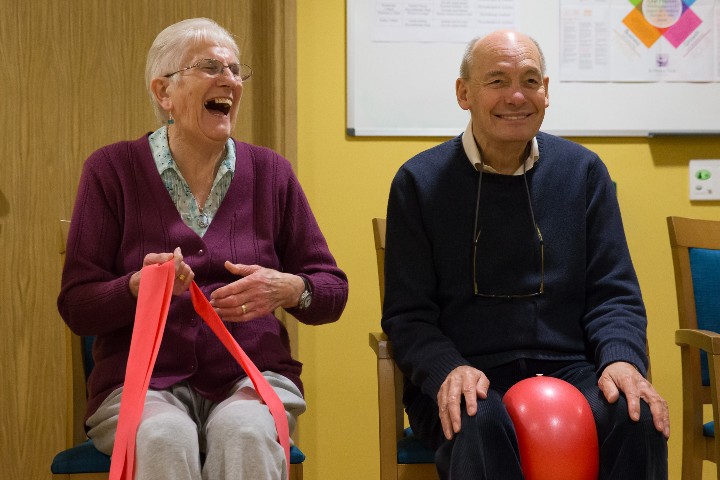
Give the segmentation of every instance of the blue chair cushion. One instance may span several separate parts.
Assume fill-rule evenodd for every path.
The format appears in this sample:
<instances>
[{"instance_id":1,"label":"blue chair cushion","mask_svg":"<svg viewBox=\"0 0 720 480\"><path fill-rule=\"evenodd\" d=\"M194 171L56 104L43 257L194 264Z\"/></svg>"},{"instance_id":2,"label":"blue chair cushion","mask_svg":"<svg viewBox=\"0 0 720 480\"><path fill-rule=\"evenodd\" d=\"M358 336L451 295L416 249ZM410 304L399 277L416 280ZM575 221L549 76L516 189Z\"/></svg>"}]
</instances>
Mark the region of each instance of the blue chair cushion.
<instances>
[{"instance_id":1,"label":"blue chair cushion","mask_svg":"<svg viewBox=\"0 0 720 480\"><path fill-rule=\"evenodd\" d=\"M56 455L51 465L51 472L54 474L67 474L86 473L109 472L110 468L110 457L102 453L95 448L92 439L70 449L64 450ZM290 464L296 464L303 463L306 457L300 449L293 445L290 450Z\"/></svg>"},{"instance_id":2,"label":"blue chair cushion","mask_svg":"<svg viewBox=\"0 0 720 480\"><path fill-rule=\"evenodd\" d=\"M706 437L714 438L714 423L712 421L705 423L703 426L703 435Z\"/></svg>"},{"instance_id":3,"label":"blue chair cushion","mask_svg":"<svg viewBox=\"0 0 720 480\"><path fill-rule=\"evenodd\" d=\"M411 428L405 428L404 437L398 441L397 448L397 460L399 464L409 464L434 463L434 451L425 445L416 437L414 435Z\"/></svg>"},{"instance_id":4,"label":"blue chair cushion","mask_svg":"<svg viewBox=\"0 0 720 480\"><path fill-rule=\"evenodd\" d=\"M715 332L720 332L720 293L720 250L715 250L696 248L689 248L690 267L691 271L695 301L698 328ZM701 351L701 373L702 385L710 385L707 354Z\"/></svg>"},{"instance_id":5,"label":"blue chair cushion","mask_svg":"<svg viewBox=\"0 0 720 480\"><path fill-rule=\"evenodd\" d=\"M52 474L90 473L97 472L109 472L110 466L110 457L102 453L95 448L91 439L72 448L62 451L55 456L51 465Z\"/></svg>"},{"instance_id":6,"label":"blue chair cushion","mask_svg":"<svg viewBox=\"0 0 720 480\"><path fill-rule=\"evenodd\" d=\"M290 449L290 463L293 464L298 464L303 463L306 457L300 449L293 445Z\"/></svg>"},{"instance_id":7,"label":"blue chair cushion","mask_svg":"<svg viewBox=\"0 0 720 480\"><path fill-rule=\"evenodd\" d=\"M92 354L92 350L95 336L85 336L80 338L82 343L81 348L83 366L86 380L87 380L94 367L94 360Z\"/></svg>"}]
</instances>

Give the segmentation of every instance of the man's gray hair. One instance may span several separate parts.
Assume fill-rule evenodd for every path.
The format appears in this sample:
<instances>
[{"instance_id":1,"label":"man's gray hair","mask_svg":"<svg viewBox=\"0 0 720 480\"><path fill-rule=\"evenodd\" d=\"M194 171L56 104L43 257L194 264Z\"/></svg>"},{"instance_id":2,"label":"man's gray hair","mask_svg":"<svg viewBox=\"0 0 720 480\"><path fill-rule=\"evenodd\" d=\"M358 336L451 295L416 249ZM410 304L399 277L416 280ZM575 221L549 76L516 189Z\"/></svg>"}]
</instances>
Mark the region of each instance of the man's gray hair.
<instances>
[{"instance_id":1,"label":"man's gray hair","mask_svg":"<svg viewBox=\"0 0 720 480\"><path fill-rule=\"evenodd\" d=\"M461 63L459 72L460 76L463 80L469 80L473 61L473 50L476 43L484 37L475 37L467 44ZM546 63L544 54L538 42L533 37L528 37L536 47L539 53L541 72L542 76L544 77L546 73Z\"/></svg>"},{"instance_id":2,"label":"man's gray hair","mask_svg":"<svg viewBox=\"0 0 720 480\"><path fill-rule=\"evenodd\" d=\"M158 34L148 52L145 71L145 83L156 116L160 123L164 123L169 116L159 105L151 89L151 83L154 78L158 78L181 69L189 65L181 65L186 52L194 47L207 43L229 48L239 58L239 49L232 35L217 23L207 18L194 18L181 21L169 26Z\"/></svg>"}]
</instances>

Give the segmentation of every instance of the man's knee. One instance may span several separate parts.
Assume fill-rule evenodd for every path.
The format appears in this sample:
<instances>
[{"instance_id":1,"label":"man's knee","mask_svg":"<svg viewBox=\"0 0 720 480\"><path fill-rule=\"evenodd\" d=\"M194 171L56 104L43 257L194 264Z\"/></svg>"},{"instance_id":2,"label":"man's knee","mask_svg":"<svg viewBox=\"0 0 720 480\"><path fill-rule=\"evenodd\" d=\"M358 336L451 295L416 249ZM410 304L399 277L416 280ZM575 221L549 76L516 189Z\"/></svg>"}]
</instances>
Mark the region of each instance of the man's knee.
<instances>
[{"instance_id":1,"label":"man's knee","mask_svg":"<svg viewBox=\"0 0 720 480\"><path fill-rule=\"evenodd\" d=\"M466 411L463 411L461 429L470 432L476 432L482 438L496 438L503 436L514 438L515 434L513 425L508 413L502 403L494 402L489 402L486 400L478 400L478 410L476 414L472 416L468 415Z\"/></svg>"},{"instance_id":2,"label":"man's knee","mask_svg":"<svg viewBox=\"0 0 720 480\"><path fill-rule=\"evenodd\" d=\"M608 420L608 425L604 427L617 434L624 435L639 435L644 436L650 434L659 433L655 428L651 411L648 404L640 399L640 417L637 421L632 419L630 416L625 398L621 396L617 403L612 406ZM598 429L602 429L603 425L598 425Z\"/></svg>"}]
</instances>

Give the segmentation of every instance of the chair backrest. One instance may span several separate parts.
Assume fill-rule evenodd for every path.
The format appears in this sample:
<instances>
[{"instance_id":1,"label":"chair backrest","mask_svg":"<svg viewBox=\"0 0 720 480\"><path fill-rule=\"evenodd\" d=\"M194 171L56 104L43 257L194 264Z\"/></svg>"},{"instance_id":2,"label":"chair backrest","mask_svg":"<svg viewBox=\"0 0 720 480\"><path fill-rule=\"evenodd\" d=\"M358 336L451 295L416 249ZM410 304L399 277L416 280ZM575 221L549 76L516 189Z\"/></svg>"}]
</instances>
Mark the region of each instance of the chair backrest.
<instances>
[{"instance_id":1,"label":"chair backrest","mask_svg":"<svg viewBox=\"0 0 720 480\"><path fill-rule=\"evenodd\" d=\"M699 329L720 332L720 259L720 221L703 220L680 217L667 217L675 276L679 323L680 329ZM702 352L700 361L702 384L709 385L709 372L706 353Z\"/></svg>"},{"instance_id":2,"label":"chair backrest","mask_svg":"<svg viewBox=\"0 0 720 480\"><path fill-rule=\"evenodd\" d=\"M66 444L68 448L85 441L87 437L84 426L84 418L87 400L87 377L92 369L93 363L91 351L94 337L80 337L76 335L66 326L65 340L66 346L66 387L67 409ZM70 222L66 220L60 220L60 236L59 251L62 265L64 265L65 255Z\"/></svg>"},{"instance_id":3,"label":"chair backrest","mask_svg":"<svg viewBox=\"0 0 720 480\"><path fill-rule=\"evenodd\" d=\"M386 226L386 219L382 218L374 218L372 221L376 253L378 276L381 306L384 300L384 268L385 248Z\"/></svg>"},{"instance_id":4,"label":"chair backrest","mask_svg":"<svg viewBox=\"0 0 720 480\"><path fill-rule=\"evenodd\" d=\"M404 408L402 404L403 379L403 375L394 363L392 355L392 345L384 334L373 334L378 345L378 357L392 361L393 379L393 387L386 390L392 394L383 400L394 406L394 417L393 421L396 440L402 438L404 429ZM375 244L377 264L381 307L384 300L384 267L386 220L383 218L373 218L372 221Z\"/></svg>"}]
</instances>

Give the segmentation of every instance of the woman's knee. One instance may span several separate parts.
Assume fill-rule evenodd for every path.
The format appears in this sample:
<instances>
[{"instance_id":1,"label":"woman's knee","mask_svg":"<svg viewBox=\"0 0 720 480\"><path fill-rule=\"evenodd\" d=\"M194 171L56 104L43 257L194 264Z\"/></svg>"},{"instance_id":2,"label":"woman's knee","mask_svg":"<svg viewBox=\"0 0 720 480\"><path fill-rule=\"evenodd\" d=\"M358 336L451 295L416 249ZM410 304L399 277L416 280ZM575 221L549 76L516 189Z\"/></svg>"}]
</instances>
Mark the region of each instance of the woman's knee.
<instances>
[{"instance_id":1,"label":"woman's knee","mask_svg":"<svg viewBox=\"0 0 720 480\"><path fill-rule=\"evenodd\" d=\"M186 415L179 412L165 412L149 416L144 416L138 428L137 435L137 449L159 449L168 452L174 451L195 453L199 450L198 431L196 424Z\"/></svg>"},{"instance_id":2,"label":"woman's knee","mask_svg":"<svg viewBox=\"0 0 720 480\"><path fill-rule=\"evenodd\" d=\"M206 427L206 433L209 443L214 439L224 441L233 440L239 442L258 442L262 440L268 440L274 443L277 435L275 424L267 406L259 402L249 401L240 401L224 406L221 412L214 412Z\"/></svg>"}]
</instances>

